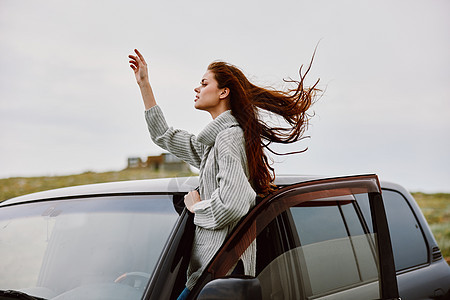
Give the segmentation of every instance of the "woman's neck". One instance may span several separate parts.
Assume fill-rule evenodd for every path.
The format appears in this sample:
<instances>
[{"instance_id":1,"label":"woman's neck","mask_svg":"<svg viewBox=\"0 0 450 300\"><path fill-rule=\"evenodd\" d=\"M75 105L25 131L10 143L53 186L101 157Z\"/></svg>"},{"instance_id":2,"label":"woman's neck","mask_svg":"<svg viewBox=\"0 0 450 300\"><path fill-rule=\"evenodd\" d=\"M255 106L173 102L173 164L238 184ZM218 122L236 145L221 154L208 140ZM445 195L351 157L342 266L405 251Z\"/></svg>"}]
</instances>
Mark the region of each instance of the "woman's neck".
<instances>
[{"instance_id":1,"label":"woman's neck","mask_svg":"<svg viewBox=\"0 0 450 300\"><path fill-rule=\"evenodd\" d=\"M208 110L213 120L214 119L215 119L224 112L230 109L228 103L224 101L219 105L215 106L215 107Z\"/></svg>"}]
</instances>

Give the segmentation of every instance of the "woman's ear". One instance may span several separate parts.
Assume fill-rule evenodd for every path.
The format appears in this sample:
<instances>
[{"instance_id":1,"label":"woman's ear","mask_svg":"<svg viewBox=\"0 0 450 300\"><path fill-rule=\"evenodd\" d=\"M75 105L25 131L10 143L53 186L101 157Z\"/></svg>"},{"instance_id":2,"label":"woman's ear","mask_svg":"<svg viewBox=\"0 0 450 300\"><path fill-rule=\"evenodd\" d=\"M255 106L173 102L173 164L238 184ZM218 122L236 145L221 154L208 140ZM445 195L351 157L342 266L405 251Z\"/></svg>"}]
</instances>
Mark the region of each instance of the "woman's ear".
<instances>
[{"instance_id":1,"label":"woman's ear","mask_svg":"<svg viewBox=\"0 0 450 300\"><path fill-rule=\"evenodd\" d=\"M223 88L219 96L220 99L224 99L228 97L230 92L230 89L225 87L226 88Z\"/></svg>"}]
</instances>

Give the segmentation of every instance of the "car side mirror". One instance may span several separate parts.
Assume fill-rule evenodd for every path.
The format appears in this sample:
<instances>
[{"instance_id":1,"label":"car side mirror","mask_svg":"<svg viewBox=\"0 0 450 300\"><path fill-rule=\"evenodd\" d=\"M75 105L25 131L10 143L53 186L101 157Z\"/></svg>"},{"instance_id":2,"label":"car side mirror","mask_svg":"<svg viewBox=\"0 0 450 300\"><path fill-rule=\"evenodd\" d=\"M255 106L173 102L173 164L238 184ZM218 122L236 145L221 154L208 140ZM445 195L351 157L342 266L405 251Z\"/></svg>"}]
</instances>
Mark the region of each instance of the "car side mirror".
<instances>
[{"instance_id":1,"label":"car side mirror","mask_svg":"<svg viewBox=\"0 0 450 300\"><path fill-rule=\"evenodd\" d=\"M231 277L216 279L206 284L200 292L197 298L198 300L217 299L233 299L237 300L246 299L258 300L262 299L261 285L258 279L253 277Z\"/></svg>"}]
</instances>

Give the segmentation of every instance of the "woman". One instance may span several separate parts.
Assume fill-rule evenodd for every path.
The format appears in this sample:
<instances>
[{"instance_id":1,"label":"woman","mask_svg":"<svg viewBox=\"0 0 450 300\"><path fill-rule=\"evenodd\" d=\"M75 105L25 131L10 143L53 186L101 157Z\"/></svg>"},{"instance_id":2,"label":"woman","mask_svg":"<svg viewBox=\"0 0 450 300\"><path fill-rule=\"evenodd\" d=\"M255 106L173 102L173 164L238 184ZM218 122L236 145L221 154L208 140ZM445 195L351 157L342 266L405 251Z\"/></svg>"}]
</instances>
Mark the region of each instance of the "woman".
<instances>
[{"instance_id":1,"label":"woman","mask_svg":"<svg viewBox=\"0 0 450 300\"><path fill-rule=\"evenodd\" d=\"M263 150L272 142L283 143L291 143L301 139L309 118L307 111L311 105L315 94L315 85L308 89L303 89L303 78L300 71L301 81L288 80L296 85L295 89L287 91L279 91L262 88L250 83L242 72L234 66L223 62L214 62L209 65L199 87L195 88L195 108L209 112L213 120L197 137L184 131L170 128L167 124L161 110L156 103L148 77L147 64L139 51L135 50L135 55L129 55L130 65L134 72L144 102L146 119L152 139L155 143L200 170L199 177L199 192L193 191L187 194L184 201L188 210L194 213L194 222L196 226L191 257L188 270L186 287L179 299L184 299L195 284L204 269L237 223L255 203L255 195L266 195L275 189L273 183L274 173ZM270 127L257 117L259 108L283 117L287 122L288 127ZM254 242L244 253L241 258L246 275L255 275L256 246Z\"/></svg>"}]
</instances>

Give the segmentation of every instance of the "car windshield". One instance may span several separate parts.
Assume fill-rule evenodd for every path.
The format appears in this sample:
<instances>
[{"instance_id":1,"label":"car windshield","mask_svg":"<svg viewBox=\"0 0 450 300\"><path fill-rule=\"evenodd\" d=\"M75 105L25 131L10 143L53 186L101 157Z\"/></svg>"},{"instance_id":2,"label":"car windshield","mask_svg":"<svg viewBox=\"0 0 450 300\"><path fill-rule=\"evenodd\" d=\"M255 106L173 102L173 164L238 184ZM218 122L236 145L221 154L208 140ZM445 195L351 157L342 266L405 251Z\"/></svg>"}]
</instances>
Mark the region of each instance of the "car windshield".
<instances>
[{"instance_id":1,"label":"car windshield","mask_svg":"<svg viewBox=\"0 0 450 300\"><path fill-rule=\"evenodd\" d=\"M165 243L178 218L173 204L175 195L150 195L142 196L134 196L95 197L65 200L44 201L0 207L0 290L19 290L33 296L50 299L140 299L151 275Z\"/></svg>"}]
</instances>

